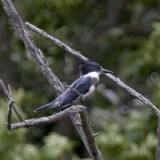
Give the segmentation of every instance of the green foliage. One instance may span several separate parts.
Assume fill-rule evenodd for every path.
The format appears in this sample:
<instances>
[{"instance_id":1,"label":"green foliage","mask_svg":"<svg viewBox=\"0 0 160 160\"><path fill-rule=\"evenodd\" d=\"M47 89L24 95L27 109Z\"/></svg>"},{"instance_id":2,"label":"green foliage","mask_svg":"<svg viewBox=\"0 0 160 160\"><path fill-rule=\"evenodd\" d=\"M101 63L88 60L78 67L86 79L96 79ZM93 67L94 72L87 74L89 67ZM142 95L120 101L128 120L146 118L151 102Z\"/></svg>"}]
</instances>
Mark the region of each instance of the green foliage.
<instances>
[{"instance_id":1,"label":"green foliage","mask_svg":"<svg viewBox=\"0 0 160 160\"><path fill-rule=\"evenodd\" d=\"M43 148L42 147L43 156L44 154L43 159L45 160L45 159L49 160L56 159L63 159L70 153L71 153L73 147L73 143L67 138L54 133L52 133L52 134L46 137L45 137L44 141L45 139L45 144Z\"/></svg>"},{"instance_id":2,"label":"green foliage","mask_svg":"<svg viewBox=\"0 0 160 160\"><path fill-rule=\"evenodd\" d=\"M124 64L124 65L129 67L129 69L126 74L127 76L132 75L136 73L138 73L142 75L140 76L144 76L151 72L156 71L154 72L158 71L160 62L158 57L160 56L160 51L159 53L160 45L159 47L160 29L160 23L156 23L153 25L154 29L154 30L150 36L147 40L147 41L144 40L140 47L133 52L132 52L125 57L128 59L125 59ZM132 58L132 62L131 60Z\"/></svg>"},{"instance_id":3,"label":"green foliage","mask_svg":"<svg viewBox=\"0 0 160 160\"><path fill-rule=\"evenodd\" d=\"M148 126L148 122L144 116L142 116L142 112L133 111L130 115L123 118L120 122L115 119L112 119L112 121L106 122L105 126L102 128L104 129L103 133L100 133L96 139L97 143L98 143L101 150L106 159L109 158L109 159L122 160L130 160L134 159L139 160L148 160L155 159L155 149L157 142L156 134L152 134L154 133L148 131L148 132L145 131Z\"/></svg>"},{"instance_id":4,"label":"green foliage","mask_svg":"<svg viewBox=\"0 0 160 160\"><path fill-rule=\"evenodd\" d=\"M29 129L21 129L14 131L9 132L6 128L4 124L5 121L6 123L6 119L7 107L6 109L7 104L5 100L1 99L0 104L1 107L0 112L0 129L1 127L0 136L0 148L1 160L9 160L7 159L14 160L28 160L32 159L37 160L45 160L56 159L54 160L61 159L65 159L68 155L71 156L72 151L74 144L72 141L65 137L57 134L53 133L48 136L47 136L43 139L44 143L43 147L39 147L27 141L26 137L29 136L26 134L30 134L27 130ZM19 104L22 102L25 95L26 94L23 89L18 89L20 90L14 91L14 93L17 104ZM17 119L14 113L13 115L13 119L15 120Z\"/></svg>"}]
</instances>

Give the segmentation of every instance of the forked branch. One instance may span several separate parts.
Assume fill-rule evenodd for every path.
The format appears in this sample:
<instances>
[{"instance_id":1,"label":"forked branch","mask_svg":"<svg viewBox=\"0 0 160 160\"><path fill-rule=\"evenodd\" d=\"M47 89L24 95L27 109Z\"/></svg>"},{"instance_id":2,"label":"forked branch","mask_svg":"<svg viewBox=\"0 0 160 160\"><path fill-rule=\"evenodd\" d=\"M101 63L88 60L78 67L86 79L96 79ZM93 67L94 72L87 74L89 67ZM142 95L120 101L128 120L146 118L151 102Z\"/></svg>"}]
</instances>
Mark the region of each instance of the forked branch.
<instances>
[{"instance_id":1,"label":"forked branch","mask_svg":"<svg viewBox=\"0 0 160 160\"><path fill-rule=\"evenodd\" d=\"M80 52L78 52L73 49L72 49L69 47L61 41L56 38L55 37L50 35L44 31L35 26L34 25L27 22L25 23L28 28L37 33L46 39L50 40L52 42L60 47L64 49L70 53L70 54L75 56L81 60L83 61L87 61L89 59L85 57L80 54ZM158 108L155 106L146 98L141 94L136 91L124 83L118 78L117 78L114 76L110 74L105 74L105 76L112 80L112 81L117 84L116 85L126 91L133 96L137 98L150 108L154 111L157 116L160 116L160 112ZM63 46L67 46L68 47L65 47ZM58 40L58 45L57 43Z\"/></svg>"},{"instance_id":2,"label":"forked branch","mask_svg":"<svg viewBox=\"0 0 160 160\"><path fill-rule=\"evenodd\" d=\"M7 127L10 131L11 129L11 122L12 114L12 110L14 110L16 114L20 121L24 121L24 117L22 113L21 113L17 107L13 98L12 93L10 86L11 85L8 85L8 89L0 78L0 85L4 93L4 94L6 97L8 101L8 114L7 123Z\"/></svg>"},{"instance_id":3,"label":"forked branch","mask_svg":"<svg viewBox=\"0 0 160 160\"><path fill-rule=\"evenodd\" d=\"M38 65L40 69L44 75L46 79L50 82L51 86L56 89L57 94L63 93L64 89L63 85L57 77L52 71L49 66L42 53L36 46L33 41L29 35L23 22L17 11L14 6L11 0L1 0L2 3L5 11L9 18L14 28L17 32L24 43L26 48L28 51L28 52ZM74 112L74 114L70 114L70 116L77 130L89 153L94 160L101 160L103 159L101 154L97 146L91 147L89 146L92 145L92 146L97 144L93 143L90 143L90 139L87 137L92 137L91 131L89 132L88 132L82 128L86 128L78 124L82 123L79 121L82 120L76 117L80 117L78 112ZM32 120L21 122L18 124L11 124L10 128L15 128L15 126L20 124L27 125L27 123L30 123L31 124L37 121L37 119L32 119ZM85 124L85 126L89 126L89 124ZM67 113L65 111L60 114L65 113ZM95 150L90 150L93 148ZM44 120L42 119L41 119L42 121ZM37 123L34 124L37 125Z\"/></svg>"}]
</instances>

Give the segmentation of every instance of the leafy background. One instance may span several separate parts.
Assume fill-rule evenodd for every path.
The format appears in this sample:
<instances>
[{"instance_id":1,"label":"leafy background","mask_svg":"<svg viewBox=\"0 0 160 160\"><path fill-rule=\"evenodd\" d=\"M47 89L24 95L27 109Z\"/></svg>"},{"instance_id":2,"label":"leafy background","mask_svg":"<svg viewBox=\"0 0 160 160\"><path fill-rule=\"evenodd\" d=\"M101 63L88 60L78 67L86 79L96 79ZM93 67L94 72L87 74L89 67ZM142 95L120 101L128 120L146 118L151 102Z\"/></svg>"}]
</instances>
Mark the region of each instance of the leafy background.
<instances>
[{"instance_id":1,"label":"leafy background","mask_svg":"<svg viewBox=\"0 0 160 160\"><path fill-rule=\"evenodd\" d=\"M14 3L24 21L30 22L58 38L68 45L77 50L89 58L98 62L105 68L112 70L117 77L152 101L156 106L160 106L160 78L159 74L160 66L160 1L156 0L136 0L132 1L122 0L117 1L115 0L86 0L41 0L37 1L31 0L14 0ZM101 132L95 139L106 160L150 160L155 159L155 155L157 140L156 135L157 119L152 110L143 105L138 99L136 99L116 86L109 80L101 75L101 83L96 92L86 99L86 105L89 106L89 120L94 133ZM68 118L51 125L17 130L9 133L3 124L6 120L7 106L6 100L1 90L0 103L0 154L1 160L28 160L32 159L39 160L71 160L90 159L73 125ZM25 118L30 118L51 115L52 111L36 114L32 111L37 107L50 101L56 96L53 90L38 69L36 65L31 58L27 56L26 51L22 42L14 31L0 4L0 77L7 84L11 84L17 105L25 112ZM37 46L42 50L54 72L57 74L61 81L69 84L79 76L78 66L80 62L75 58L70 56L63 50L32 32L30 32ZM15 114L14 121L17 121Z\"/></svg>"}]
</instances>

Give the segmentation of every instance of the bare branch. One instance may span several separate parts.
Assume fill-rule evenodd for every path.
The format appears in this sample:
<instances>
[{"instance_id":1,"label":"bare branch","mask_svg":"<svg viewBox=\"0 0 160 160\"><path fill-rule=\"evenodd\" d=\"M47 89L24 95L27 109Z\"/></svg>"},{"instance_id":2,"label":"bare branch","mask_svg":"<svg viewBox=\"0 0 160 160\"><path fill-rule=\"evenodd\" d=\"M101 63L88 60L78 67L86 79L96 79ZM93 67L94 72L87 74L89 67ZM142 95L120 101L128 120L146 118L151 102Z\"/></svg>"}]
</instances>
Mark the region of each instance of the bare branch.
<instances>
[{"instance_id":1,"label":"bare branch","mask_svg":"<svg viewBox=\"0 0 160 160\"><path fill-rule=\"evenodd\" d=\"M26 48L29 52L28 52L31 56L36 62L39 66L40 69L44 75L50 83L56 90L57 94L63 92L64 90L63 86L60 82L58 78L54 75L52 71L48 66L48 64L43 55L41 51L35 45L27 32L23 22L13 4L11 0L1 0L5 10L13 25L15 30L17 31L20 37L24 43Z\"/></svg>"},{"instance_id":2,"label":"bare branch","mask_svg":"<svg viewBox=\"0 0 160 160\"><path fill-rule=\"evenodd\" d=\"M83 61L87 61L90 60L82 55L81 54L79 51L76 51L65 44L61 42L61 41L54 37L49 35L44 31L31 24L27 22L25 23L28 28L42 36L51 41L55 44L62 48L73 55L74 56L75 56Z\"/></svg>"},{"instance_id":3,"label":"bare branch","mask_svg":"<svg viewBox=\"0 0 160 160\"><path fill-rule=\"evenodd\" d=\"M88 124L87 116L86 113L87 113L85 109L83 112L85 114L81 114L84 116L80 116L80 115L82 112L80 114L76 114L75 116L70 117L73 123L77 129L78 130L80 130L82 134L81 136L82 140L86 145L86 147L89 152L91 156L94 160L103 160L102 154L101 153L95 143L94 138L94 137Z\"/></svg>"},{"instance_id":4,"label":"bare branch","mask_svg":"<svg viewBox=\"0 0 160 160\"><path fill-rule=\"evenodd\" d=\"M50 68L42 53L35 45L29 35L20 16L19 16L17 11L14 6L11 0L1 0L2 3L6 12L12 23L15 29L18 33L20 37L24 43L26 48L29 52L27 52L31 55L38 65L40 69L46 78L55 89L56 89L57 93L58 94L63 92L64 90L64 88L62 84L59 80L54 74ZM93 135L85 135L83 130L81 126L74 122L77 122L77 118L75 117L78 117L79 113L75 113L75 115L70 115L71 119L80 135L89 153L93 159L97 160L97 155L92 155L92 152L88 149L90 144L85 143L88 142L85 140L92 136ZM73 53L73 51L72 54L78 57L80 57L82 58L81 54L78 52ZM62 47L69 49L71 49L66 47L68 47L67 45ZM82 59L85 60L89 60L86 58ZM96 153L102 154L98 151ZM72 49L71 50L68 51L72 51ZM11 127L12 129L12 124ZM85 138L83 137L86 136ZM99 159L100 160L103 158ZM96 145L95 143L94 145ZM95 148L97 148L96 146Z\"/></svg>"},{"instance_id":5,"label":"bare branch","mask_svg":"<svg viewBox=\"0 0 160 160\"><path fill-rule=\"evenodd\" d=\"M8 119L7 126L8 130L11 130L11 125L12 121L11 123L12 114L12 110L14 103L14 101L10 101L8 105Z\"/></svg>"},{"instance_id":6,"label":"bare branch","mask_svg":"<svg viewBox=\"0 0 160 160\"><path fill-rule=\"evenodd\" d=\"M137 92L133 89L125 84L118 78L117 78L110 74L104 74L115 83L116 83L116 85L120 87L126 91L133 96L137 98L153 110L157 116L160 116L160 112L156 106L155 106L146 98L141 94Z\"/></svg>"},{"instance_id":7,"label":"bare branch","mask_svg":"<svg viewBox=\"0 0 160 160\"><path fill-rule=\"evenodd\" d=\"M89 145L90 143L89 147L88 145L90 151L94 157L96 157L97 160L101 160L102 158L102 156L98 148L95 144L94 138L95 137L92 136L88 137L88 139L86 139ZM89 122L88 124L87 112L88 111L84 110L85 111L80 113L81 118L82 122L81 120L83 131L84 129L85 136L90 135L92 135L91 129L89 125L88 126Z\"/></svg>"},{"instance_id":8,"label":"bare branch","mask_svg":"<svg viewBox=\"0 0 160 160\"><path fill-rule=\"evenodd\" d=\"M12 92L9 84L8 86L8 90L1 79L0 80L0 85L4 93L4 94L6 97L8 101L8 106L9 104L8 109L8 120L7 125L8 125L7 127L10 131L11 125L11 121L12 111L12 107L15 112L20 121L23 121L24 120L24 116L23 115L19 110L15 104L15 101L12 96Z\"/></svg>"},{"instance_id":9,"label":"bare branch","mask_svg":"<svg viewBox=\"0 0 160 160\"><path fill-rule=\"evenodd\" d=\"M50 124L54 122L58 121L64 118L65 117L69 116L73 114L83 112L85 109L85 107L81 105L74 105L76 106L72 106L62 111L47 117L43 117L39 118L29 119L25 120L22 122L15 123L11 125L11 130L12 130L25 127L31 127L41 125Z\"/></svg>"},{"instance_id":10,"label":"bare branch","mask_svg":"<svg viewBox=\"0 0 160 160\"><path fill-rule=\"evenodd\" d=\"M11 97L10 99L9 93L2 80L0 78L0 85L3 91L5 96L7 97L8 101L10 101Z\"/></svg>"},{"instance_id":11,"label":"bare branch","mask_svg":"<svg viewBox=\"0 0 160 160\"><path fill-rule=\"evenodd\" d=\"M84 99L82 94L80 93L79 92L79 91L70 86L66 84L63 84L68 88L69 88L79 95L81 104L83 104Z\"/></svg>"}]
</instances>

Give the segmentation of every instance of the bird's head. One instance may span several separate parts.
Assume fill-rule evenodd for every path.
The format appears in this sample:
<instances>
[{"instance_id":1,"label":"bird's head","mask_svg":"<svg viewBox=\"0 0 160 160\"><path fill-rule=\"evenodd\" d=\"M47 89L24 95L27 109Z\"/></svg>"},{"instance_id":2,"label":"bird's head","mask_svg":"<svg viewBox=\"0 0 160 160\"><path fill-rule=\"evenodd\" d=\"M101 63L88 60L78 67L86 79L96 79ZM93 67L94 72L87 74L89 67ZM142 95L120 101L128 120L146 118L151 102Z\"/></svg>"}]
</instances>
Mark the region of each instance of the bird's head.
<instances>
[{"instance_id":1,"label":"bird's head","mask_svg":"<svg viewBox=\"0 0 160 160\"><path fill-rule=\"evenodd\" d=\"M97 72L101 74L104 73L113 73L113 72L103 68L97 63L89 60L90 61L84 61L86 62L83 61L81 62L80 67L80 71L81 75L83 75L87 74L91 72Z\"/></svg>"}]
</instances>

